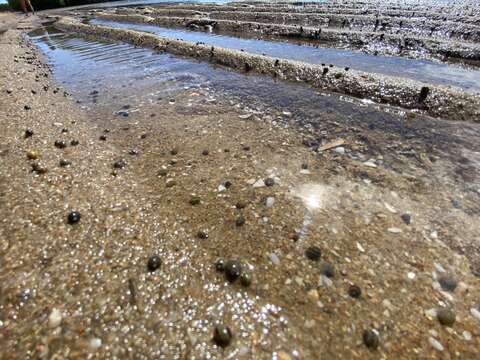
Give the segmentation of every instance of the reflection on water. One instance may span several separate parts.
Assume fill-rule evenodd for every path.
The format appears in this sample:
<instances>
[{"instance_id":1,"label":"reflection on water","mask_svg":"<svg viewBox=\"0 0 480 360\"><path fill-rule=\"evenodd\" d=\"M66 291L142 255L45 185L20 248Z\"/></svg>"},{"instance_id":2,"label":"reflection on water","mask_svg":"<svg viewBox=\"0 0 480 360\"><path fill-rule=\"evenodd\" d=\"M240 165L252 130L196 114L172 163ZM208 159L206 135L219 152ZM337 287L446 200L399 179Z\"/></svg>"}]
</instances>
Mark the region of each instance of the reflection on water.
<instances>
[{"instance_id":1,"label":"reflection on water","mask_svg":"<svg viewBox=\"0 0 480 360\"><path fill-rule=\"evenodd\" d=\"M333 64L340 67L348 67L358 70L406 78L441 85L449 85L458 87L471 92L480 92L480 70L467 69L454 65L438 63L432 61L411 59L397 57L368 55L364 53L330 48L318 48L310 46L305 46L281 42L244 38L186 30L159 27L151 25L126 23L97 19L93 19L89 23L99 25L104 25L116 28L126 28L150 32L161 36L195 42L202 42L209 45L239 50L243 50L253 53L316 64Z\"/></svg>"}]
</instances>

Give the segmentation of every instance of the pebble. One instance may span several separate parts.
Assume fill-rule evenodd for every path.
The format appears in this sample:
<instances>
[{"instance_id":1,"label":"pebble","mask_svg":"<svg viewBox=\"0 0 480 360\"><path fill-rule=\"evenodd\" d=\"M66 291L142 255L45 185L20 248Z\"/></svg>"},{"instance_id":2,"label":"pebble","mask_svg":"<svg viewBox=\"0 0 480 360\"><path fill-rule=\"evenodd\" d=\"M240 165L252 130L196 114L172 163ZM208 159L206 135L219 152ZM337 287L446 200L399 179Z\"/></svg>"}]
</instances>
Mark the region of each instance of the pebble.
<instances>
[{"instance_id":1,"label":"pebble","mask_svg":"<svg viewBox=\"0 0 480 360\"><path fill-rule=\"evenodd\" d=\"M101 135L99 138L99 140L104 141L108 140L107 139L106 135Z\"/></svg>"},{"instance_id":2,"label":"pebble","mask_svg":"<svg viewBox=\"0 0 480 360\"><path fill-rule=\"evenodd\" d=\"M26 156L27 154L27 158L31 160L35 160L39 158L39 156L38 152L37 152L33 150L29 151L27 151Z\"/></svg>"},{"instance_id":3,"label":"pebble","mask_svg":"<svg viewBox=\"0 0 480 360\"><path fill-rule=\"evenodd\" d=\"M156 255L151 255L153 256L150 256L147 263L147 267L150 272L153 272L160 268L162 262L160 257Z\"/></svg>"},{"instance_id":4,"label":"pebble","mask_svg":"<svg viewBox=\"0 0 480 360\"><path fill-rule=\"evenodd\" d=\"M410 280L414 280L416 278L416 274L413 272L408 272L407 274L407 278Z\"/></svg>"},{"instance_id":5,"label":"pebble","mask_svg":"<svg viewBox=\"0 0 480 360\"><path fill-rule=\"evenodd\" d=\"M320 267L320 273L330 279L334 277L335 273L334 268L331 264L323 261Z\"/></svg>"},{"instance_id":6,"label":"pebble","mask_svg":"<svg viewBox=\"0 0 480 360\"><path fill-rule=\"evenodd\" d=\"M274 185L275 183L274 179L272 178L266 178L264 181L265 186L270 187Z\"/></svg>"},{"instance_id":7,"label":"pebble","mask_svg":"<svg viewBox=\"0 0 480 360\"><path fill-rule=\"evenodd\" d=\"M310 260L315 261L319 261L321 256L321 250L319 247L315 246L310 246L312 247L308 247L305 252L305 256Z\"/></svg>"},{"instance_id":8,"label":"pebble","mask_svg":"<svg viewBox=\"0 0 480 360\"><path fill-rule=\"evenodd\" d=\"M401 218L406 225L410 225L411 223L411 215L406 213L401 215Z\"/></svg>"},{"instance_id":9,"label":"pebble","mask_svg":"<svg viewBox=\"0 0 480 360\"><path fill-rule=\"evenodd\" d=\"M123 169L127 164L126 160L122 159L118 159L120 160L115 161L113 165L114 168L119 169Z\"/></svg>"},{"instance_id":10,"label":"pebble","mask_svg":"<svg viewBox=\"0 0 480 360\"><path fill-rule=\"evenodd\" d=\"M227 279L229 282L233 282L237 280L240 276L242 273L242 267L239 261L234 260L230 260L225 263L225 275Z\"/></svg>"},{"instance_id":11,"label":"pebble","mask_svg":"<svg viewBox=\"0 0 480 360\"><path fill-rule=\"evenodd\" d=\"M471 308L470 311L471 315L475 318L480 321L480 311L476 308Z\"/></svg>"},{"instance_id":12,"label":"pebble","mask_svg":"<svg viewBox=\"0 0 480 360\"><path fill-rule=\"evenodd\" d=\"M246 203L241 201L238 201L235 206L238 209L244 209L246 207Z\"/></svg>"},{"instance_id":13,"label":"pebble","mask_svg":"<svg viewBox=\"0 0 480 360\"><path fill-rule=\"evenodd\" d=\"M232 182L227 180L226 182L225 180L224 186L227 190L228 189L232 186Z\"/></svg>"},{"instance_id":14,"label":"pebble","mask_svg":"<svg viewBox=\"0 0 480 360\"><path fill-rule=\"evenodd\" d=\"M452 310L443 308L437 310L437 318L440 323L445 326L451 327L455 323L456 317L455 313Z\"/></svg>"},{"instance_id":15,"label":"pebble","mask_svg":"<svg viewBox=\"0 0 480 360\"><path fill-rule=\"evenodd\" d=\"M209 150L206 149L202 151L202 155L206 156L209 155Z\"/></svg>"},{"instance_id":16,"label":"pebble","mask_svg":"<svg viewBox=\"0 0 480 360\"><path fill-rule=\"evenodd\" d=\"M225 347L229 345L231 342L233 336L231 331L229 327L225 325L221 324L215 326L214 332L213 339L216 344L221 347Z\"/></svg>"},{"instance_id":17,"label":"pebble","mask_svg":"<svg viewBox=\"0 0 480 360\"><path fill-rule=\"evenodd\" d=\"M360 287L356 285L351 285L348 290L348 294L353 298L358 298L360 297L362 293Z\"/></svg>"},{"instance_id":18,"label":"pebble","mask_svg":"<svg viewBox=\"0 0 480 360\"><path fill-rule=\"evenodd\" d=\"M275 201L276 200L272 197L268 197L266 200L266 207L270 208L271 207L272 207Z\"/></svg>"},{"instance_id":19,"label":"pebble","mask_svg":"<svg viewBox=\"0 0 480 360\"><path fill-rule=\"evenodd\" d=\"M72 164L71 161L65 159L61 159L59 162L59 166L63 167L70 166Z\"/></svg>"},{"instance_id":20,"label":"pebble","mask_svg":"<svg viewBox=\"0 0 480 360\"><path fill-rule=\"evenodd\" d=\"M357 242L356 245L358 250L363 253L365 252L365 250L361 244Z\"/></svg>"},{"instance_id":21,"label":"pebble","mask_svg":"<svg viewBox=\"0 0 480 360\"><path fill-rule=\"evenodd\" d=\"M194 205L199 205L201 203L201 199L197 196L192 196L189 202L190 202L191 205L196 206Z\"/></svg>"},{"instance_id":22,"label":"pebble","mask_svg":"<svg viewBox=\"0 0 480 360\"><path fill-rule=\"evenodd\" d=\"M384 204L387 210L392 213L395 214L397 213L397 211L394 207L389 204L385 202Z\"/></svg>"},{"instance_id":23,"label":"pebble","mask_svg":"<svg viewBox=\"0 0 480 360\"><path fill-rule=\"evenodd\" d=\"M265 185L265 184L264 180L260 179L258 180L257 181L253 183L253 187L256 188L264 187Z\"/></svg>"},{"instance_id":24,"label":"pebble","mask_svg":"<svg viewBox=\"0 0 480 360\"><path fill-rule=\"evenodd\" d=\"M344 155L345 153L345 148L343 147L338 147L334 149L335 152L339 154Z\"/></svg>"},{"instance_id":25,"label":"pebble","mask_svg":"<svg viewBox=\"0 0 480 360\"><path fill-rule=\"evenodd\" d=\"M452 292L456 289L457 285L457 283L456 279L449 275L443 275L438 278L438 281L444 291L447 291Z\"/></svg>"},{"instance_id":26,"label":"pebble","mask_svg":"<svg viewBox=\"0 0 480 360\"><path fill-rule=\"evenodd\" d=\"M274 265L278 265L280 264L280 260L278 256L274 253L269 253L268 256L269 260L270 259Z\"/></svg>"},{"instance_id":27,"label":"pebble","mask_svg":"<svg viewBox=\"0 0 480 360\"><path fill-rule=\"evenodd\" d=\"M312 302L316 303L319 299L319 295L318 290L314 289L312 289L307 292L307 296Z\"/></svg>"},{"instance_id":28,"label":"pebble","mask_svg":"<svg viewBox=\"0 0 480 360\"><path fill-rule=\"evenodd\" d=\"M89 342L89 346L91 350L95 350L101 347L102 343L102 340L99 338L92 338Z\"/></svg>"},{"instance_id":29,"label":"pebble","mask_svg":"<svg viewBox=\"0 0 480 360\"><path fill-rule=\"evenodd\" d=\"M63 149L67 147L67 146L66 142L62 140L56 140L54 144L56 148Z\"/></svg>"},{"instance_id":30,"label":"pebble","mask_svg":"<svg viewBox=\"0 0 480 360\"><path fill-rule=\"evenodd\" d=\"M374 350L378 348L379 344L379 340L378 336L374 331L370 330L364 330L362 336L364 344L369 348Z\"/></svg>"},{"instance_id":31,"label":"pebble","mask_svg":"<svg viewBox=\"0 0 480 360\"><path fill-rule=\"evenodd\" d=\"M81 218L81 214L77 211L73 210L68 214L67 219L68 223L71 224L75 224L79 222Z\"/></svg>"},{"instance_id":32,"label":"pebble","mask_svg":"<svg viewBox=\"0 0 480 360\"><path fill-rule=\"evenodd\" d=\"M377 166L374 161L375 160L371 159L363 163L366 166L373 168L377 168Z\"/></svg>"},{"instance_id":33,"label":"pebble","mask_svg":"<svg viewBox=\"0 0 480 360\"><path fill-rule=\"evenodd\" d=\"M50 328L55 328L59 326L61 324L62 320L62 315L61 311L55 308L54 308L50 314L48 318L48 324Z\"/></svg>"},{"instance_id":34,"label":"pebble","mask_svg":"<svg viewBox=\"0 0 480 360\"><path fill-rule=\"evenodd\" d=\"M445 349L444 348L442 344L438 341L432 337L429 337L428 342L429 340L430 345L437 350L441 352Z\"/></svg>"},{"instance_id":35,"label":"pebble","mask_svg":"<svg viewBox=\"0 0 480 360\"><path fill-rule=\"evenodd\" d=\"M174 156L178 154L178 150L175 148L170 150L170 154Z\"/></svg>"},{"instance_id":36,"label":"pebble","mask_svg":"<svg viewBox=\"0 0 480 360\"><path fill-rule=\"evenodd\" d=\"M70 143L71 146L75 146L79 145L79 141L77 140L72 140Z\"/></svg>"},{"instance_id":37,"label":"pebble","mask_svg":"<svg viewBox=\"0 0 480 360\"><path fill-rule=\"evenodd\" d=\"M34 162L32 165L32 170L38 174L44 174L49 171L48 170L48 169L43 163L39 162Z\"/></svg>"},{"instance_id":38,"label":"pebble","mask_svg":"<svg viewBox=\"0 0 480 360\"><path fill-rule=\"evenodd\" d=\"M403 233L402 232L402 230L398 228L392 227L393 228L388 228L388 232L395 234Z\"/></svg>"},{"instance_id":39,"label":"pebble","mask_svg":"<svg viewBox=\"0 0 480 360\"><path fill-rule=\"evenodd\" d=\"M129 152L129 155L135 156L139 154L139 151L135 149L131 149Z\"/></svg>"},{"instance_id":40,"label":"pebble","mask_svg":"<svg viewBox=\"0 0 480 360\"><path fill-rule=\"evenodd\" d=\"M324 275L320 275L319 282L319 286L325 286L329 287L333 286L333 281L328 277Z\"/></svg>"},{"instance_id":41,"label":"pebble","mask_svg":"<svg viewBox=\"0 0 480 360\"><path fill-rule=\"evenodd\" d=\"M176 181L172 179L168 179L166 182L166 184L165 184L167 188L170 188L176 185Z\"/></svg>"},{"instance_id":42,"label":"pebble","mask_svg":"<svg viewBox=\"0 0 480 360\"><path fill-rule=\"evenodd\" d=\"M292 360L292 358L289 354L284 351L279 351L278 354L278 359L281 360Z\"/></svg>"},{"instance_id":43,"label":"pebble","mask_svg":"<svg viewBox=\"0 0 480 360\"><path fill-rule=\"evenodd\" d=\"M29 128L25 130L24 137L27 138L32 137L33 135L33 130Z\"/></svg>"},{"instance_id":44,"label":"pebble","mask_svg":"<svg viewBox=\"0 0 480 360\"><path fill-rule=\"evenodd\" d=\"M246 221L244 217L241 215L236 219L235 223L237 227L240 227L244 225Z\"/></svg>"},{"instance_id":45,"label":"pebble","mask_svg":"<svg viewBox=\"0 0 480 360\"><path fill-rule=\"evenodd\" d=\"M197 236L200 239L206 239L208 238L208 234L204 231L198 231Z\"/></svg>"},{"instance_id":46,"label":"pebble","mask_svg":"<svg viewBox=\"0 0 480 360\"><path fill-rule=\"evenodd\" d=\"M242 272L240 276L240 281L243 286L247 287L251 285L252 281L252 277L251 273L246 272Z\"/></svg>"},{"instance_id":47,"label":"pebble","mask_svg":"<svg viewBox=\"0 0 480 360\"><path fill-rule=\"evenodd\" d=\"M217 271L222 272L225 270L225 261L222 259L218 259L215 263L215 267Z\"/></svg>"}]
</instances>

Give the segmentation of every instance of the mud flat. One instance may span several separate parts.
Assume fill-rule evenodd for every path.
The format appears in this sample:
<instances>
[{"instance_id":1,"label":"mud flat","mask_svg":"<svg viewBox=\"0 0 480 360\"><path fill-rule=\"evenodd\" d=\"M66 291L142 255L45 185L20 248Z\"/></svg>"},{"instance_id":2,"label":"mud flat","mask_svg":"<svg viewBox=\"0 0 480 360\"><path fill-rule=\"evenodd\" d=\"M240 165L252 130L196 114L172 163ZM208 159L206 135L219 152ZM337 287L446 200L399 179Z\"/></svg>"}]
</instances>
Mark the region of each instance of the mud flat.
<instances>
[{"instance_id":1,"label":"mud flat","mask_svg":"<svg viewBox=\"0 0 480 360\"><path fill-rule=\"evenodd\" d=\"M98 27L89 35L43 28L30 17L17 27L39 27L28 35L14 28L0 35L0 240L0 348L4 357L16 359L57 358L275 359L478 358L480 333L480 248L477 241L480 194L480 125L470 121L450 121L313 89L302 82L279 81L268 74L238 71L188 55L158 50L141 42L158 44L158 38L132 31L111 36L109 30ZM66 26L81 26L76 20L63 19Z\"/></svg>"}]
</instances>

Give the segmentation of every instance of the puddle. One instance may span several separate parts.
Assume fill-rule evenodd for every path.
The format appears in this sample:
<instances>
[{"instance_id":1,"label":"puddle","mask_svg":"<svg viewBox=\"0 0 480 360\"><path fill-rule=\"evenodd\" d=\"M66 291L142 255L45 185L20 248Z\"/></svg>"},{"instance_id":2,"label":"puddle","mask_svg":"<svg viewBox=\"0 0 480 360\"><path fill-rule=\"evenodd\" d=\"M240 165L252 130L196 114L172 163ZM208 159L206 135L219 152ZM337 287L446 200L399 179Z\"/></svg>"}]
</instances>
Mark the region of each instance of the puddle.
<instances>
[{"instance_id":1,"label":"puddle","mask_svg":"<svg viewBox=\"0 0 480 360\"><path fill-rule=\"evenodd\" d=\"M109 26L113 28L131 29L153 33L160 36L194 42L201 42L209 45L239 50L243 50L247 52L315 64L333 64L340 67L348 67L358 70L405 78L439 85L454 86L473 93L480 91L480 70L468 69L454 65L438 63L432 61L386 56L376 56L358 52L329 48L319 48L289 43L246 38L242 38L225 35L178 29L167 28L151 25L119 22L99 19L92 19L89 24Z\"/></svg>"}]
</instances>

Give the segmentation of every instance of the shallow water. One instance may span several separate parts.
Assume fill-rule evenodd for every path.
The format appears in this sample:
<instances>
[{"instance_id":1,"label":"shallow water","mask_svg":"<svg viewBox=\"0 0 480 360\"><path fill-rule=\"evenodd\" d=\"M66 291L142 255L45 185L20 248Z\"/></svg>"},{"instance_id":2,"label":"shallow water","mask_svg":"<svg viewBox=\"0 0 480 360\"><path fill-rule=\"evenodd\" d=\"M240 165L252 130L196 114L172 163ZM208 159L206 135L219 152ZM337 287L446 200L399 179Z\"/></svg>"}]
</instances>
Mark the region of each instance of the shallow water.
<instances>
[{"instance_id":1,"label":"shallow water","mask_svg":"<svg viewBox=\"0 0 480 360\"><path fill-rule=\"evenodd\" d=\"M267 76L239 73L231 70L190 59L155 52L149 49L137 48L131 45L95 39L80 38L50 28L31 33L32 40L47 56L53 68L55 78L80 101L85 108L90 109L100 117L106 114L116 114L127 103L133 108L149 105L192 87L211 89L227 98L247 104L250 109L262 113L269 113L272 108L292 113L296 123L301 127L327 128L342 123L349 127L358 127L385 134L395 134L403 138L430 143L449 152L454 151L455 146L466 146L477 151L479 147L474 139L480 131L476 125L464 125L461 131L454 123L436 120L425 117L413 124L407 123L401 109L382 106L338 95L317 92L305 84L297 84L276 80ZM335 123L328 125L328 120L334 120Z\"/></svg>"},{"instance_id":2,"label":"shallow water","mask_svg":"<svg viewBox=\"0 0 480 360\"><path fill-rule=\"evenodd\" d=\"M240 38L226 35L161 27L150 25L119 22L97 19L92 19L89 24L110 26L114 28L131 29L149 32L161 36L193 42L201 42L209 45L239 50L243 50L253 53L315 64L333 64L340 67L349 67L353 69L369 72L411 79L433 84L454 86L470 92L480 92L480 70L467 69L454 65L438 63L432 61L411 59L387 56L375 56L358 52L328 48L319 48L288 43L254 39Z\"/></svg>"}]
</instances>

